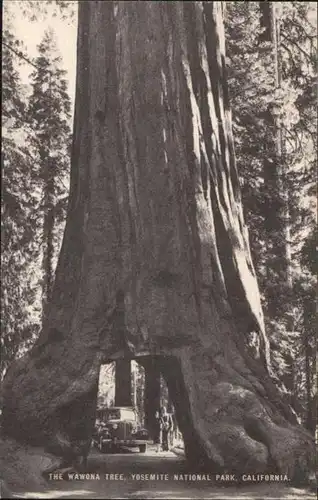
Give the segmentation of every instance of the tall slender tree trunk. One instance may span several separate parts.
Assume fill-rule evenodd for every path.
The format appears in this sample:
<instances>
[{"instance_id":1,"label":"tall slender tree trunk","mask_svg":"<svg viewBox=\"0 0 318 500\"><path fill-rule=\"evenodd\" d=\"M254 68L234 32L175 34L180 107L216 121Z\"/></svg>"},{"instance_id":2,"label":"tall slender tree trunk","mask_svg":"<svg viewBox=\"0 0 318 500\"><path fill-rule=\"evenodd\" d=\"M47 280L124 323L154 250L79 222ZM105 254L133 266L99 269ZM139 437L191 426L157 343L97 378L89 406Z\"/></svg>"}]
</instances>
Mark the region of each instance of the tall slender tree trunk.
<instances>
[{"instance_id":1,"label":"tall slender tree trunk","mask_svg":"<svg viewBox=\"0 0 318 500\"><path fill-rule=\"evenodd\" d=\"M132 382L131 367L131 363L130 359L121 359L116 361L115 370L115 406L132 406Z\"/></svg>"},{"instance_id":2,"label":"tall slender tree trunk","mask_svg":"<svg viewBox=\"0 0 318 500\"><path fill-rule=\"evenodd\" d=\"M281 118L269 110L268 115L268 128L273 130L273 142L268 152L264 154L264 179L265 189L268 194L265 209L265 222L267 249L267 278L268 282L267 291L268 312L271 318L276 319L282 315L288 306L288 294L290 294L292 284L291 280L290 263L291 258L288 198L288 191L286 185L286 169L284 157L284 137ZM279 90L281 86L281 68L279 51L280 41L280 28L276 13L276 7L274 2L260 2L261 20L261 25L264 29L261 39L272 43L274 81L275 90ZM279 300L283 296L287 298L283 301Z\"/></svg>"},{"instance_id":3,"label":"tall slender tree trunk","mask_svg":"<svg viewBox=\"0 0 318 500\"><path fill-rule=\"evenodd\" d=\"M43 228L43 235L42 239L43 249L43 257L42 262L43 274L42 297L42 323L46 320L48 304L50 302L54 277L53 261L54 255L54 182L54 178L52 174L52 166L50 163L50 158L46 159L47 164L45 168L46 170L46 177L44 189L44 205Z\"/></svg>"},{"instance_id":4,"label":"tall slender tree trunk","mask_svg":"<svg viewBox=\"0 0 318 500\"><path fill-rule=\"evenodd\" d=\"M265 224L267 251L266 255L267 285L265 291L268 317L272 320L280 321L284 319L287 330L292 330L292 318L289 313L292 288L292 280L290 267L291 259L289 209L289 195L286 183L287 167L284 155L285 148L282 121L277 107L276 111L268 110L268 128L272 129L273 139L268 155L264 155L263 167L265 191L267 195L265 207ZM272 46L274 82L276 92L281 88L282 80L282 75L280 57L280 25L276 10L275 2L260 2L261 18L261 25L265 30L263 34L263 40L270 42ZM296 411L298 405L294 395L294 357L283 353L287 375L284 379L284 383L290 394L290 403Z\"/></svg>"},{"instance_id":5,"label":"tall slender tree trunk","mask_svg":"<svg viewBox=\"0 0 318 500\"><path fill-rule=\"evenodd\" d=\"M51 299L52 288L53 284L53 279L54 237L54 193L55 183L53 170L54 166L51 157L51 144L50 131L48 131L47 143L46 154L43 161L44 181L44 209L43 232L43 264L42 262L43 272L42 299L42 326L46 320L48 312L48 305ZM49 104L52 104L52 83L51 72L49 75L49 85L48 92Z\"/></svg>"},{"instance_id":6,"label":"tall slender tree trunk","mask_svg":"<svg viewBox=\"0 0 318 500\"><path fill-rule=\"evenodd\" d=\"M192 469L201 467L213 471L251 472L278 471L288 474L291 480L308 477L313 454L312 437L299 426L269 377L269 354L256 278L250 255L247 231L243 220L240 191L234 156L226 78L222 5L218 2L83 2L79 3L78 59L74 143L72 161L70 201L64 239L58 265L47 325L33 350L9 369L4 390L3 428L6 433L33 444L41 442L58 454L73 456L79 453L81 442L90 440L94 420L99 370L102 360L156 356L167 383Z\"/></svg>"},{"instance_id":7,"label":"tall slender tree trunk","mask_svg":"<svg viewBox=\"0 0 318 500\"><path fill-rule=\"evenodd\" d=\"M144 402L145 422L145 426L150 432L153 437L156 433L156 429L157 425L155 415L156 411L160 411L160 400L161 380L160 367L158 363L153 357L142 363L145 369L145 381Z\"/></svg>"}]
</instances>

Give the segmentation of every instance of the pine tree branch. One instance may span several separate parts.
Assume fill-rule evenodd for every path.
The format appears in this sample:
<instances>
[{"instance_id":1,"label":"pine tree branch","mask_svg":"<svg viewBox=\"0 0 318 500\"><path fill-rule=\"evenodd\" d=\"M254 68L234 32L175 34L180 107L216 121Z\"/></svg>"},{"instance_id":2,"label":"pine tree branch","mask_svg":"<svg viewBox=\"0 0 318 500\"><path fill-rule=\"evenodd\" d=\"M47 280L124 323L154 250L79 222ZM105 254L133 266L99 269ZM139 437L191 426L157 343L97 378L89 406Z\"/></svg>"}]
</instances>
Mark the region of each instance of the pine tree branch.
<instances>
[{"instance_id":1,"label":"pine tree branch","mask_svg":"<svg viewBox=\"0 0 318 500\"><path fill-rule=\"evenodd\" d=\"M312 56L305 51L295 40L293 40L289 37L283 33L281 33L281 37L282 37L287 41L296 47L307 59L311 61L312 57Z\"/></svg>"},{"instance_id":2,"label":"pine tree branch","mask_svg":"<svg viewBox=\"0 0 318 500\"><path fill-rule=\"evenodd\" d=\"M2 41L2 44L5 46L14 53L20 58L27 62L29 64L33 66L38 69L38 66L24 55L22 52L23 51L18 51L8 44L6 42Z\"/></svg>"},{"instance_id":3,"label":"pine tree branch","mask_svg":"<svg viewBox=\"0 0 318 500\"><path fill-rule=\"evenodd\" d=\"M6 46L7 48L13 52L17 56L21 59L23 60L37 69L45 72L51 76L54 76L54 72L51 70L41 67L32 61L20 51L18 51L15 49L10 45L3 41L2 40L2 45ZM62 90L65 94L65 88L62 86L55 86L55 89Z\"/></svg>"}]
</instances>

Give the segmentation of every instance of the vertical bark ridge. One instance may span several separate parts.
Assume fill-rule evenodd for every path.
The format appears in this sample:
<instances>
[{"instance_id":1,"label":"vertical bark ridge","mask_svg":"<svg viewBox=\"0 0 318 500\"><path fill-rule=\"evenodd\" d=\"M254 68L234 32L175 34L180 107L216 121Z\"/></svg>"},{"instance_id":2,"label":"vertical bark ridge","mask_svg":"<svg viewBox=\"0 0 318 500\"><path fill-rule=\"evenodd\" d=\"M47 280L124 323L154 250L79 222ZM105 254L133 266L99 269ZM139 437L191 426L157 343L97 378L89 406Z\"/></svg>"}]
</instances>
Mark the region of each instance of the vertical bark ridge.
<instances>
[{"instance_id":1,"label":"vertical bark ridge","mask_svg":"<svg viewBox=\"0 0 318 500\"><path fill-rule=\"evenodd\" d=\"M88 23L89 15L89 4L83 4L80 21L78 27L77 51L82 54L77 63L77 72L82 82L77 81L76 88L76 99L77 105L75 109L71 169L70 190L67 222L60 254L57 265L55 286L53 290L48 319L49 329L43 332L39 340L41 344L48 338L50 330L56 330L64 336L68 336L73 309L74 300L77 295L79 283L81 278L81 263L84 250L84 235L85 205L89 196L88 187L88 170L82 167L87 163L90 152L90 139L88 127L88 107L84 104L88 102L89 88L88 72L89 62L88 39L90 35ZM81 167L80 158L84 159Z\"/></svg>"}]
</instances>

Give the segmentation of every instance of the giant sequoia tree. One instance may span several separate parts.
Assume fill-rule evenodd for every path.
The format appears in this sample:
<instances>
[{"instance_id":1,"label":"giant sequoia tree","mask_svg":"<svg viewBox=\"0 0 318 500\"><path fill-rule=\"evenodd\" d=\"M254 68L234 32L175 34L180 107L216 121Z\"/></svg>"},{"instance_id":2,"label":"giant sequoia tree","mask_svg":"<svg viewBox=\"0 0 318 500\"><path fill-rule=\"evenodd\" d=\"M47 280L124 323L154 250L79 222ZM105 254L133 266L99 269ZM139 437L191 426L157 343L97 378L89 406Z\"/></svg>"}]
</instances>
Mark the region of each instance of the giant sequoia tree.
<instances>
[{"instance_id":1,"label":"giant sequoia tree","mask_svg":"<svg viewBox=\"0 0 318 500\"><path fill-rule=\"evenodd\" d=\"M27 355L13 364L6 377L4 396L3 425L6 432L18 440L27 439L30 445L43 444L57 455L75 457L89 441L93 425L100 365L104 361L123 357L156 356L169 388L185 443L186 455L196 464L214 470L263 472L267 470L285 472L293 479L308 474L312 454L311 437L297 425L287 405L282 402L269 375L269 357L258 290L244 222L231 133L230 114L226 82L222 6L220 2L83 2L79 7L77 87L70 198L67 222L47 322L37 343Z\"/></svg>"}]
</instances>

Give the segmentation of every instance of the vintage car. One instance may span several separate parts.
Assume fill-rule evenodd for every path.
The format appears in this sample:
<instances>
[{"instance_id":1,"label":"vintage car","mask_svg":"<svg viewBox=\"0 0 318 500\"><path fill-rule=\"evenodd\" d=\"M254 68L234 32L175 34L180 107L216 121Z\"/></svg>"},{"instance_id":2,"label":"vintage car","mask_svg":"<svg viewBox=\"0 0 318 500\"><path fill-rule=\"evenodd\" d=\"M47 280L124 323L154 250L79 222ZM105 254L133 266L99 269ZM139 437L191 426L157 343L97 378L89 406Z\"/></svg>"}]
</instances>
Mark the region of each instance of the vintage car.
<instances>
[{"instance_id":1,"label":"vintage car","mask_svg":"<svg viewBox=\"0 0 318 500\"><path fill-rule=\"evenodd\" d=\"M95 431L93 437L94 444L98 447L101 452L110 452L115 451L121 447L139 447L140 452L145 452L150 439L148 431L139 425L136 411L131 407L113 407L111 408L101 408L97 410Z\"/></svg>"}]
</instances>

